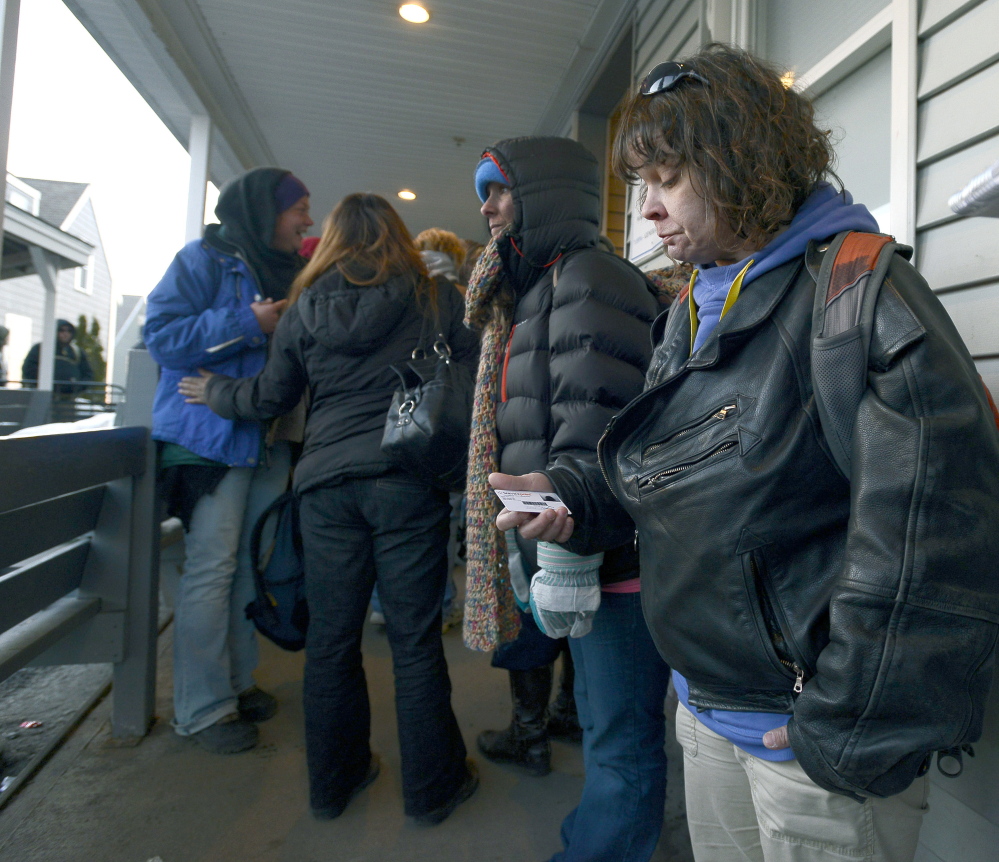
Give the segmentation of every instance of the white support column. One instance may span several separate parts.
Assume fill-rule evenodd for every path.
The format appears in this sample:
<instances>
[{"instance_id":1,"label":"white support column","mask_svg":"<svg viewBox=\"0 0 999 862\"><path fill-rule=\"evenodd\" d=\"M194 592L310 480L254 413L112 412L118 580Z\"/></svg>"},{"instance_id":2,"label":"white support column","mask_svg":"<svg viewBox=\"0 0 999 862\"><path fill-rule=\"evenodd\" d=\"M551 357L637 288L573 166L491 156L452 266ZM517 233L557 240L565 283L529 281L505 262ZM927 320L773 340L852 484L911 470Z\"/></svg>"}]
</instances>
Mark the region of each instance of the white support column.
<instances>
[{"instance_id":1,"label":"white support column","mask_svg":"<svg viewBox=\"0 0 999 862\"><path fill-rule=\"evenodd\" d=\"M185 236L185 241L197 240L203 235L204 219L212 130L211 120L207 115L193 115L191 121L188 150L191 158L188 203Z\"/></svg>"},{"instance_id":2,"label":"white support column","mask_svg":"<svg viewBox=\"0 0 999 862\"><path fill-rule=\"evenodd\" d=\"M52 391L53 385L56 339L56 272L44 250L36 246L29 246L32 261L45 289L45 300L42 321L42 332L39 362L38 382L36 386L38 390Z\"/></svg>"},{"instance_id":3,"label":"white support column","mask_svg":"<svg viewBox=\"0 0 999 862\"><path fill-rule=\"evenodd\" d=\"M918 0L892 0L891 104L890 191L890 229L899 242L915 245L917 121L918 21Z\"/></svg>"},{"instance_id":4,"label":"white support column","mask_svg":"<svg viewBox=\"0 0 999 862\"><path fill-rule=\"evenodd\" d=\"M702 26L706 29L702 34L702 43L707 38L713 41L729 42L750 51L757 51L759 7L756 0L705 0L702 10Z\"/></svg>"},{"instance_id":5,"label":"white support column","mask_svg":"<svg viewBox=\"0 0 999 862\"><path fill-rule=\"evenodd\" d=\"M20 0L0 0L0 162L4 167L4 178L6 174L13 89L14 70L16 55ZM0 235L2 235L3 219L3 207L0 199Z\"/></svg>"}]
</instances>

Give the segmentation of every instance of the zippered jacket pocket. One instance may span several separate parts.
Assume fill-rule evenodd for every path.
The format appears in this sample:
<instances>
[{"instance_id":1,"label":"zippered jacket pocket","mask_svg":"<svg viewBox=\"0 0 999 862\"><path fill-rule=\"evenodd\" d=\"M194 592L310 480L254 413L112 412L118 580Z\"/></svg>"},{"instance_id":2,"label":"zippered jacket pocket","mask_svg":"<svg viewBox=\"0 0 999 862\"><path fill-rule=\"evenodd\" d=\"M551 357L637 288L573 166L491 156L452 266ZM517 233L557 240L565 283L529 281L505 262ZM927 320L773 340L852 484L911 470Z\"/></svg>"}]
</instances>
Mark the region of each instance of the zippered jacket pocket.
<instances>
[{"instance_id":1,"label":"zippered jacket pocket","mask_svg":"<svg viewBox=\"0 0 999 862\"><path fill-rule=\"evenodd\" d=\"M748 552L748 563L750 575L762 626L761 637L770 654L784 672L794 676L792 688L796 695L801 693L806 674L803 664L796 658L792 640L785 635L778 611L778 602L767 574L764 560L758 550Z\"/></svg>"},{"instance_id":2,"label":"zippered jacket pocket","mask_svg":"<svg viewBox=\"0 0 999 862\"><path fill-rule=\"evenodd\" d=\"M736 398L726 399L725 404L712 410L708 415L671 432L664 438L644 446L642 452L643 463L658 452L675 443L679 443L684 439L709 429L718 424L734 419L738 414L738 406Z\"/></svg>"}]
</instances>

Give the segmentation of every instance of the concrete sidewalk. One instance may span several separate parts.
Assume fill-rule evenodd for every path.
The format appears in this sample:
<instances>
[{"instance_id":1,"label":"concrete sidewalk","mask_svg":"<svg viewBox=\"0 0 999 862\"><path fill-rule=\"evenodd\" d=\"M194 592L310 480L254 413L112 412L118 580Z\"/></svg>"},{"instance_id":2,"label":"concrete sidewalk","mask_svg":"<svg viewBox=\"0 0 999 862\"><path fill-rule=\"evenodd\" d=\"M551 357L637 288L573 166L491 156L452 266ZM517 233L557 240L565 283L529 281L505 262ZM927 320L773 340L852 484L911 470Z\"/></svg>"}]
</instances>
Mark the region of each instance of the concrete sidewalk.
<instances>
[{"instance_id":1,"label":"concrete sidewalk","mask_svg":"<svg viewBox=\"0 0 999 862\"><path fill-rule=\"evenodd\" d=\"M478 792L441 826L423 829L408 823L402 812L389 645L383 634L368 624L364 640L365 664L372 704L372 745L384 761L381 775L335 822L317 823L308 814L301 699L302 654L289 654L263 641L258 683L277 696L282 707L277 717L261 726L261 745L251 752L232 756L213 756L174 735L168 724L171 715L170 628L160 638L157 723L138 747L118 748L109 739L109 698L100 704L0 815L0 862L302 862L373 860L457 862L464 860L545 860L560 848L558 824L579 799L583 773L579 748L555 742L553 774L539 780L488 762L475 751L475 737L483 728L503 726L510 708L506 673L489 667L489 656L464 649L458 630L444 636L454 689L453 702L470 753L479 765L481 782ZM682 862L691 858L682 806L680 755L670 742L671 768L667 822L654 860Z\"/></svg>"}]
</instances>

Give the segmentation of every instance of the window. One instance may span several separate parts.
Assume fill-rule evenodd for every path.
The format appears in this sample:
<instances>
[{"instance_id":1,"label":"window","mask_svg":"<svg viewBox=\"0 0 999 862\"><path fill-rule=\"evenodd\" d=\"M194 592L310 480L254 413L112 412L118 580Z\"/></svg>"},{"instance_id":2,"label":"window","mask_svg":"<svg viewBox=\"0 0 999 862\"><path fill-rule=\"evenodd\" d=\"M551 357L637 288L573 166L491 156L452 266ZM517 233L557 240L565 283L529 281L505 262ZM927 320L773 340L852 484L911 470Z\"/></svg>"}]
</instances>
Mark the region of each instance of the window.
<instances>
[{"instance_id":1,"label":"window","mask_svg":"<svg viewBox=\"0 0 999 862\"><path fill-rule=\"evenodd\" d=\"M94 258L92 254L88 259L87 264L74 269L74 288L79 291L88 294L92 294L93 290L93 270Z\"/></svg>"}]
</instances>

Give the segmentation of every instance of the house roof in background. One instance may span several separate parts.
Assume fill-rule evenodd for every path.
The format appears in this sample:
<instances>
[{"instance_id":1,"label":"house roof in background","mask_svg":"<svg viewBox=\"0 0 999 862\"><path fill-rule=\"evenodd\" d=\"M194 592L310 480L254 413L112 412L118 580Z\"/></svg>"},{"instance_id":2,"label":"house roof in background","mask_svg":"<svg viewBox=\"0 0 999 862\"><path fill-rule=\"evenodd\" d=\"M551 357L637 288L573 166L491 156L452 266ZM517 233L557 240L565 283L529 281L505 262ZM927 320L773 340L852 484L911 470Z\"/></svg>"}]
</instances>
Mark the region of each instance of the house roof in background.
<instances>
[{"instance_id":1,"label":"house roof in background","mask_svg":"<svg viewBox=\"0 0 999 862\"><path fill-rule=\"evenodd\" d=\"M17 178L36 189L42 194L39 203L39 218L55 227L62 228L66 218L76 205L89 186L85 183L72 182L22 177Z\"/></svg>"}]
</instances>

